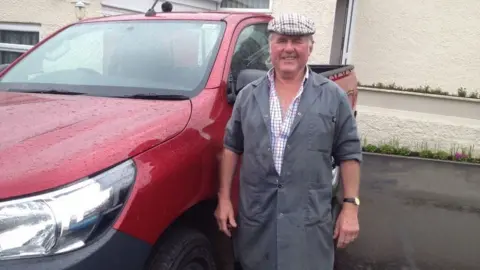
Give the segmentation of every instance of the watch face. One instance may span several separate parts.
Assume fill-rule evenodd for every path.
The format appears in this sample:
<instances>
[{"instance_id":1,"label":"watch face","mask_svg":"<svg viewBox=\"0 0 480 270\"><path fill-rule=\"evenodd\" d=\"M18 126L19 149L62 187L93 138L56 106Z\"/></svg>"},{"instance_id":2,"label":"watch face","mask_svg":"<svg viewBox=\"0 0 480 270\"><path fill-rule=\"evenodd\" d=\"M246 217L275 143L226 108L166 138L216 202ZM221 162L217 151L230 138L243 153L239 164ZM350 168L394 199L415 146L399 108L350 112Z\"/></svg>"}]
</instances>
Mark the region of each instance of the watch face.
<instances>
[{"instance_id":1,"label":"watch face","mask_svg":"<svg viewBox=\"0 0 480 270\"><path fill-rule=\"evenodd\" d=\"M355 203L356 205L360 205L360 201L359 198L355 198Z\"/></svg>"}]
</instances>

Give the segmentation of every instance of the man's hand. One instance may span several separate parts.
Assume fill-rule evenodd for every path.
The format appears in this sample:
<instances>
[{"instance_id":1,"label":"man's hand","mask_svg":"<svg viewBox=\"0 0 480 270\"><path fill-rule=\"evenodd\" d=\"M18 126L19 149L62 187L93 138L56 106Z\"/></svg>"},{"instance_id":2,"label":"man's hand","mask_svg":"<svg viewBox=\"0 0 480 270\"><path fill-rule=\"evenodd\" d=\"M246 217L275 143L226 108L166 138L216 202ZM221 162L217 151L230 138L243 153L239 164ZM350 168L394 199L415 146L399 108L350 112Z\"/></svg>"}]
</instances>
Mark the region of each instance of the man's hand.
<instances>
[{"instance_id":1,"label":"man's hand","mask_svg":"<svg viewBox=\"0 0 480 270\"><path fill-rule=\"evenodd\" d=\"M236 221L235 223L234 212L233 207L230 199L219 199L217 208L215 212L215 216L220 230L225 233L228 237L232 237L231 236L230 228L236 228L237 226Z\"/></svg>"},{"instance_id":2,"label":"man's hand","mask_svg":"<svg viewBox=\"0 0 480 270\"><path fill-rule=\"evenodd\" d=\"M334 233L334 239L338 238L337 245L338 248L345 248L348 244L352 242L357 238L359 233L358 210L358 206L352 205L345 203L341 212L337 220Z\"/></svg>"}]
</instances>

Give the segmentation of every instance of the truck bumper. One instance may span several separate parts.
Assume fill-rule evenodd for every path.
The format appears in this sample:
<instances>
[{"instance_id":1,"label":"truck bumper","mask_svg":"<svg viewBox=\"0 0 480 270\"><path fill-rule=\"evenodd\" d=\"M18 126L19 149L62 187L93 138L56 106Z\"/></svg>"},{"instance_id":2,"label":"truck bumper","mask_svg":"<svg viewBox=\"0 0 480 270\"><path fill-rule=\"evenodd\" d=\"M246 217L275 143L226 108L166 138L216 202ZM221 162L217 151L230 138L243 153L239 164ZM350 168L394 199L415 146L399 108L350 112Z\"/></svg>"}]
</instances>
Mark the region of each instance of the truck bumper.
<instances>
[{"instance_id":1,"label":"truck bumper","mask_svg":"<svg viewBox=\"0 0 480 270\"><path fill-rule=\"evenodd\" d=\"M103 270L107 269L124 270L134 270L143 269L152 248L149 244L114 229L110 229L101 237L91 244L80 249L63 254L37 258L19 259L0 261L0 269L17 270L61 270L65 269L72 270Z\"/></svg>"}]
</instances>

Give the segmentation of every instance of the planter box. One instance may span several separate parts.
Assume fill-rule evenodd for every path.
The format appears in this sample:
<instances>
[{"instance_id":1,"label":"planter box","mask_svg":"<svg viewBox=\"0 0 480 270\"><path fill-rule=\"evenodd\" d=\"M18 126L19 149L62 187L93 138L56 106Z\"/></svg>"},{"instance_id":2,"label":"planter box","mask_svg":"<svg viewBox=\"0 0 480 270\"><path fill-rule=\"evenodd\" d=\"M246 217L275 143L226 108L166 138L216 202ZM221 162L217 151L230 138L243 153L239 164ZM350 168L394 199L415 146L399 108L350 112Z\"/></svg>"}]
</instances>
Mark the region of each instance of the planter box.
<instances>
[{"instance_id":1,"label":"planter box","mask_svg":"<svg viewBox=\"0 0 480 270\"><path fill-rule=\"evenodd\" d=\"M346 249L337 251L337 270L358 269L433 269L437 270L458 269L477 269L480 264L478 253L480 246L480 235L477 230L480 226L480 165L378 154L364 153L364 162L362 166L360 220L360 238Z\"/></svg>"},{"instance_id":2,"label":"planter box","mask_svg":"<svg viewBox=\"0 0 480 270\"><path fill-rule=\"evenodd\" d=\"M357 108L358 114L357 119L360 132L362 137L367 139L367 143L379 144L388 142L393 139L398 139L401 145L414 149L423 144L428 144L428 148L450 152L452 148L473 147L476 155L480 155L480 99L473 99L415 93L360 87L359 91Z\"/></svg>"}]
</instances>

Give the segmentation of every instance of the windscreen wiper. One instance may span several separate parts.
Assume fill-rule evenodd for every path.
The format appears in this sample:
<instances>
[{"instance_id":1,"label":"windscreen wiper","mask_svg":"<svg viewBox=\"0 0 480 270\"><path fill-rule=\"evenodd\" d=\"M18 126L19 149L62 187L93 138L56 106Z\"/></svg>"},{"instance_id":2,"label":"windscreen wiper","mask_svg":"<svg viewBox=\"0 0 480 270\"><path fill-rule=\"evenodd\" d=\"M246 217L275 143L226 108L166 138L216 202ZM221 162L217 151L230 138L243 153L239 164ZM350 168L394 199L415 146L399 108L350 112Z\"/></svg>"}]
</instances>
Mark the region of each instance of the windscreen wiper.
<instances>
[{"instance_id":1,"label":"windscreen wiper","mask_svg":"<svg viewBox=\"0 0 480 270\"><path fill-rule=\"evenodd\" d=\"M150 93L148 94L139 94L120 96L115 96L118 97L124 98L141 99L160 100L186 100L190 99L189 97L181 94L156 94Z\"/></svg>"},{"instance_id":2,"label":"windscreen wiper","mask_svg":"<svg viewBox=\"0 0 480 270\"><path fill-rule=\"evenodd\" d=\"M42 89L15 89L11 88L7 90L10 92L14 92L31 93L53 94L68 95L84 95L85 93L70 91L66 90L50 89L40 90Z\"/></svg>"}]
</instances>

